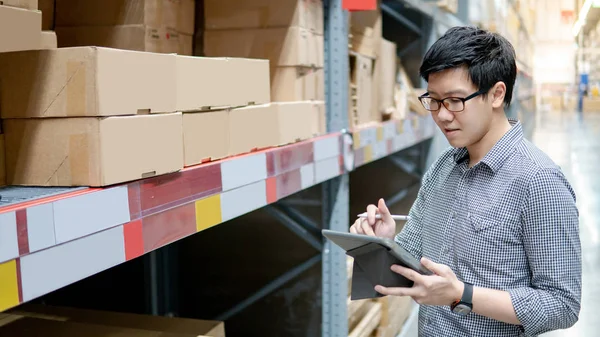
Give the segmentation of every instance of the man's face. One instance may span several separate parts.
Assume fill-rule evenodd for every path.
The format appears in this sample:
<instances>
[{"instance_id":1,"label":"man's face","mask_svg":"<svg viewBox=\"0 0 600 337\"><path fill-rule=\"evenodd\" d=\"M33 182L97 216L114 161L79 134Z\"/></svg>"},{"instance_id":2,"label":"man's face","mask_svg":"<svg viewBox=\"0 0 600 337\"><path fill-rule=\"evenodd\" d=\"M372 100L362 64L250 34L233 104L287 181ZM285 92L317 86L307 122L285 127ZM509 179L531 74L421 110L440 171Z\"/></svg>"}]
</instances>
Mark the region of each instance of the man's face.
<instances>
[{"instance_id":1,"label":"man's face","mask_svg":"<svg viewBox=\"0 0 600 337\"><path fill-rule=\"evenodd\" d=\"M442 103L438 111L431 111L433 119L444 134L452 146L457 148L469 146L478 142L485 136L490 129L491 125L493 108L490 98L484 99L481 95L464 102L464 109L459 112L454 112L449 110L458 110L455 108L448 109ZM449 69L436 73L430 74L428 81L428 92L430 97L440 100L450 97L465 98L479 90L474 85L469 78L467 69L464 67L459 68ZM463 107L461 100L446 100L446 102L457 102L449 104L455 106Z\"/></svg>"}]
</instances>

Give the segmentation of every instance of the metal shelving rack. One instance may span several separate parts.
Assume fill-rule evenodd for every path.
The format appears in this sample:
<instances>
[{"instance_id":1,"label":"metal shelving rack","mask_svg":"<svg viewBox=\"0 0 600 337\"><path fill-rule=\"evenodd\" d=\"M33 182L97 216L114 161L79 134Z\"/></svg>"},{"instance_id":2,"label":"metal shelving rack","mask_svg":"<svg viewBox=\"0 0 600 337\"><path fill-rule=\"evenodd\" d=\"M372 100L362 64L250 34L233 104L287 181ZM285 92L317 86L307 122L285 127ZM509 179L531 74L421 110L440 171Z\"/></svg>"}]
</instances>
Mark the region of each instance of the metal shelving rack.
<instances>
[{"instance_id":1,"label":"metal shelving rack","mask_svg":"<svg viewBox=\"0 0 600 337\"><path fill-rule=\"evenodd\" d=\"M338 248L325 241L320 234L321 229L347 230L349 223L349 174L356 168L411 148L433 137L435 126L430 118L411 114L406 120L385 122L356 132L348 131L348 14L342 8L342 0L324 0L325 79L328 135L285 146L266 150L185 169L180 172L104 188L44 188L8 187L0 190L0 312L38 298L115 266L142 257L147 268L146 284L148 313L158 315L176 315L177 298L171 277L177 266L170 244L258 209L264 209L283 225L313 248L317 254L266 284L238 304L213 319L227 320L318 263L322 265L322 336L347 336L347 283L345 254ZM317 224L288 203L280 202L286 197L320 184L321 188L322 225ZM431 9L418 1L405 1L426 12ZM406 167L401 160L395 160L400 167ZM425 165L422 156L417 166ZM434 10L430 15L439 16Z\"/></svg>"}]
</instances>

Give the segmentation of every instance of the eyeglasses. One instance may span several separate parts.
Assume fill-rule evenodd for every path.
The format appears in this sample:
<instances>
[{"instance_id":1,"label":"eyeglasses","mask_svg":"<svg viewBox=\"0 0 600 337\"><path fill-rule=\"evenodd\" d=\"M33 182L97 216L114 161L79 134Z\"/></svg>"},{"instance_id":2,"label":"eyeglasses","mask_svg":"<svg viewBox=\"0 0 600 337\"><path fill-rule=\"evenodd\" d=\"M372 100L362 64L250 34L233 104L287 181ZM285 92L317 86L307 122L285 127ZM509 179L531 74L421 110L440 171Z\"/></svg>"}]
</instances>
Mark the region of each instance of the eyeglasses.
<instances>
[{"instance_id":1,"label":"eyeglasses","mask_svg":"<svg viewBox=\"0 0 600 337\"><path fill-rule=\"evenodd\" d=\"M424 94L418 98L421 103L426 110L434 112L440 110L442 103L448 111L453 112L462 112L465 106L465 102L469 100L487 92L488 91L482 89L464 98L460 97L447 97L443 99L439 100L428 96L429 92Z\"/></svg>"}]
</instances>

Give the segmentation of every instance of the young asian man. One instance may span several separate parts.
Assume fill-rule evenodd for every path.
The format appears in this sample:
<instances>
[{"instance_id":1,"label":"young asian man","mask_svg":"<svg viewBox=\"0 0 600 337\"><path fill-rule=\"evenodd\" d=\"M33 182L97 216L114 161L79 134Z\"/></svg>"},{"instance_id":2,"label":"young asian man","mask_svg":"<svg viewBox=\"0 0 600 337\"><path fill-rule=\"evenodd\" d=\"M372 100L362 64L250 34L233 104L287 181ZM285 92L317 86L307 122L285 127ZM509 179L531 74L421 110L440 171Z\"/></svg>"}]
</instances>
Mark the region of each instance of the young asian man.
<instances>
[{"instance_id":1,"label":"young asian man","mask_svg":"<svg viewBox=\"0 0 600 337\"><path fill-rule=\"evenodd\" d=\"M451 145L426 172L416 200L410 211L410 220L394 239L436 275L424 276L408 269L393 265L392 270L414 281L413 288L388 288L377 286L375 290L384 295L410 296L420 304L419 331L422 336L535 336L548 331L571 327L578 320L581 298L581 253L578 216L573 190L561 171L549 157L524 138L521 124L506 117L504 109L511 101L517 72L514 49L503 36L472 27L454 27L447 32L427 51L420 69L421 76L428 82L427 92L419 98ZM366 219L358 219L349 230L354 233L394 238L395 224L383 199L376 205L368 205ZM375 219L378 212L383 220Z\"/></svg>"}]
</instances>

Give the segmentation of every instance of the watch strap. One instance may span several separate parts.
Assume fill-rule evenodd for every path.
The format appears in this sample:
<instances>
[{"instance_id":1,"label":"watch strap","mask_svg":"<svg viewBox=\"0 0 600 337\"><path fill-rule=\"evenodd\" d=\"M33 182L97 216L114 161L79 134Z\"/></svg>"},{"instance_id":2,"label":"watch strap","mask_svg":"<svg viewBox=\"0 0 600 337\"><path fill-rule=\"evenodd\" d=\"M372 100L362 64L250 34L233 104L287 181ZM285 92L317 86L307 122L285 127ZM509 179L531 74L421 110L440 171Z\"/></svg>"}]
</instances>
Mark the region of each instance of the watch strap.
<instances>
[{"instance_id":1,"label":"watch strap","mask_svg":"<svg viewBox=\"0 0 600 337\"><path fill-rule=\"evenodd\" d=\"M460 301L461 302L466 303L472 305L473 291L473 286L472 284L467 282L463 282L464 284L464 289L462 297Z\"/></svg>"}]
</instances>

